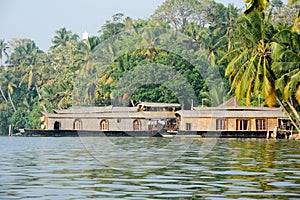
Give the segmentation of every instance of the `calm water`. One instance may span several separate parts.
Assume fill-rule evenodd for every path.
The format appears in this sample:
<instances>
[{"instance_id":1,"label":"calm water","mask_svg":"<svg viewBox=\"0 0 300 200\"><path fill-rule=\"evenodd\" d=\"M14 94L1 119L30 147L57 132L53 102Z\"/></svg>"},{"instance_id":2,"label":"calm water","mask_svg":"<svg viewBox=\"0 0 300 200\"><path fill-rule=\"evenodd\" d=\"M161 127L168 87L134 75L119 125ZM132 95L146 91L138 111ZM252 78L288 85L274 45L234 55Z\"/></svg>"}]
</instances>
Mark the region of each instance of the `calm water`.
<instances>
[{"instance_id":1,"label":"calm water","mask_svg":"<svg viewBox=\"0 0 300 200\"><path fill-rule=\"evenodd\" d=\"M300 199L300 141L272 140L224 140L200 139L196 140L188 139L140 138L35 138L9 137L0 137L0 161L1 165L0 180L0 199L93 199L110 197L123 199L128 198L132 199L167 198L228 199L258 199L262 198L271 199Z\"/></svg>"}]
</instances>

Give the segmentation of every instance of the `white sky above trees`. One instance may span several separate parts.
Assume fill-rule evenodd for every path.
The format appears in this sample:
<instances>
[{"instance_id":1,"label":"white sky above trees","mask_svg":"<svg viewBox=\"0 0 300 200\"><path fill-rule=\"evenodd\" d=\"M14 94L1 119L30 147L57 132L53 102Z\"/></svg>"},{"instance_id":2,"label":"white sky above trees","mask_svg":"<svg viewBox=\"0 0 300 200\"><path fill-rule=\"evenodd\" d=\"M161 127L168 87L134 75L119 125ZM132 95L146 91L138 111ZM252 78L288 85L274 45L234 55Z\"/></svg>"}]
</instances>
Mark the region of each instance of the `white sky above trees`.
<instances>
[{"instance_id":1,"label":"white sky above trees","mask_svg":"<svg viewBox=\"0 0 300 200\"><path fill-rule=\"evenodd\" d=\"M156 8L164 2L164 0L110 0L108 1L100 0L35 0L0 0L1 11L0 12L0 38L8 41L13 38L29 38L35 41L41 49L47 51L51 44L51 39L55 36L55 31L62 27L65 27L81 37L82 33L86 31L91 35L96 35L101 26L113 15L118 12L124 13L125 16L129 16L135 19L148 17L153 13ZM233 3L238 7L243 7L244 3L244 0L215 0L226 5L229 3Z\"/></svg>"}]
</instances>

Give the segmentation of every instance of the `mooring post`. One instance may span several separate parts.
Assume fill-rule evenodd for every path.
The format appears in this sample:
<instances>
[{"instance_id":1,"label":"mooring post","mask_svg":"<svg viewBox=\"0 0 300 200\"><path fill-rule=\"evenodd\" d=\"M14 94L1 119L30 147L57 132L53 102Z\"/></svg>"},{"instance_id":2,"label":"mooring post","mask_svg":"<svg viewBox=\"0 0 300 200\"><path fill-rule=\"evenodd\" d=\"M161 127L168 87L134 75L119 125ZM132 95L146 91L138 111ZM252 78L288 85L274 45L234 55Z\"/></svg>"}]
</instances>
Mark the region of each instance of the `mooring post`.
<instances>
[{"instance_id":1,"label":"mooring post","mask_svg":"<svg viewBox=\"0 0 300 200\"><path fill-rule=\"evenodd\" d=\"M269 130L267 132L266 139L269 139L270 135Z\"/></svg>"},{"instance_id":2,"label":"mooring post","mask_svg":"<svg viewBox=\"0 0 300 200\"><path fill-rule=\"evenodd\" d=\"M276 139L277 137L277 130L278 132L277 126L275 126L273 134L273 138Z\"/></svg>"},{"instance_id":3,"label":"mooring post","mask_svg":"<svg viewBox=\"0 0 300 200\"><path fill-rule=\"evenodd\" d=\"M12 136L12 125L10 123L9 128L9 134L7 135Z\"/></svg>"}]
</instances>

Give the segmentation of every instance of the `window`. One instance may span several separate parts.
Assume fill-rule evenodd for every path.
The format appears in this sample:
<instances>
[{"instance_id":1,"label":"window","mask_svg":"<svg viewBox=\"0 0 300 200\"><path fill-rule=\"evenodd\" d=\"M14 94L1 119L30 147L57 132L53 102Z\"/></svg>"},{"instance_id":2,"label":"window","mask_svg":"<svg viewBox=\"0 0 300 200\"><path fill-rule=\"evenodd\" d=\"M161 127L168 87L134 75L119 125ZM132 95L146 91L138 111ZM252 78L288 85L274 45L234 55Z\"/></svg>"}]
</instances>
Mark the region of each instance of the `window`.
<instances>
[{"instance_id":1,"label":"window","mask_svg":"<svg viewBox=\"0 0 300 200\"><path fill-rule=\"evenodd\" d=\"M241 120L238 119L236 125L237 125L236 130L249 130L249 120L243 120L245 119Z\"/></svg>"},{"instance_id":2,"label":"window","mask_svg":"<svg viewBox=\"0 0 300 200\"><path fill-rule=\"evenodd\" d=\"M100 130L105 131L109 130L109 125L108 120L102 120L100 123Z\"/></svg>"},{"instance_id":3,"label":"window","mask_svg":"<svg viewBox=\"0 0 300 200\"><path fill-rule=\"evenodd\" d=\"M54 130L59 130L61 126L60 122L56 121L55 120L54 126Z\"/></svg>"},{"instance_id":4,"label":"window","mask_svg":"<svg viewBox=\"0 0 300 200\"><path fill-rule=\"evenodd\" d=\"M256 119L256 130L266 130L266 120L262 119Z\"/></svg>"},{"instance_id":5,"label":"window","mask_svg":"<svg viewBox=\"0 0 300 200\"><path fill-rule=\"evenodd\" d=\"M81 120L77 119L76 119L73 124L73 129L76 130L81 130L82 128L82 124Z\"/></svg>"},{"instance_id":6,"label":"window","mask_svg":"<svg viewBox=\"0 0 300 200\"><path fill-rule=\"evenodd\" d=\"M117 123L121 123L121 119L119 117L117 120Z\"/></svg>"},{"instance_id":7,"label":"window","mask_svg":"<svg viewBox=\"0 0 300 200\"><path fill-rule=\"evenodd\" d=\"M135 131L139 131L141 128L141 124L140 120L134 120L133 123L133 130Z\"/></svg>"},{"instance_id":8,"label":"window","mask_svg":"<svg viewBox=\"0 0 300 200\"><path fill-rule=\"evenodd\" d=\"M216 130L226 130L226 119L216 119Z\"/></svg>"},{"instance_id":9,"label":"window","mask_svg":"<svg viewBox=\"0 0 300 200\"><path fill-rule=\"evenodd\" d=\"M289 119L279 119L279 128L282 130L291 130L292 127Z\"/></svg>"},{"instance_id":10,"label":"window","mask_svg":"<svg viewBox=\"0 0 300 200\"><path fill-rule=\"evenodd\" d=\"M191 123L186 123L186 130L189 131L191 130Z\"/></svg>"}]
</instances>

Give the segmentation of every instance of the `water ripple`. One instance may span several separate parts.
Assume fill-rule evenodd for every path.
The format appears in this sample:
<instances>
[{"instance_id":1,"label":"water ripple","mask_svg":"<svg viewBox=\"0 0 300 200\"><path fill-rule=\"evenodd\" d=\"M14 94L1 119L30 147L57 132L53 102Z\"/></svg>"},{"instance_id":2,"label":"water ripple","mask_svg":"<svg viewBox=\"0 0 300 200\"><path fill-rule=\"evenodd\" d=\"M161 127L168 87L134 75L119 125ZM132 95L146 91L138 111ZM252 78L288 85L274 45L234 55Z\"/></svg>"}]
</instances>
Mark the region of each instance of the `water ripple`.
<instances>
[{"instance_id":1,"label":"water ripple","mask_svg":"<svg viewBox=\"0 0 300 200\"><path fill-rule=\"evenodd\" d=\"M209 153L204 157L198 152L202 150L203 140L195 140L190 148L173 162L166 166L159 166L157 162L144 160L147 165L141 166L135 165L127 166L128 160L117 170L103 164L92 156L87 150L79 138L32 138L0 137L0 161L1 165L0 182L0 199L89 199L108 198L123 199L180 198L231 199L265 198L270 199L297 199L300 195L300 157L299 142L295 141L239 140L219 140ZM139 139L127 139L118 138L117 142L121 149L131 149L140 159L147 154L138 152L147 150L147 146L141 146L143 142L150 144L147 138ZM110 159L116 156L122 157L119 152L112 152L101 156L105 159ZM154 144L158 147L167 143L166 139L157 139ZM156 165L156 170L145 171L141 169ZM101 147L101 139L97 139L93 145ZM176 151L176 145L170 147L169 151ZM160 154L160 159L166 159L168 155ZM136 168L128 170L129 166L133 166ZM191 142L186 139L180 142Z\"/></svg>"}]
</instances>

